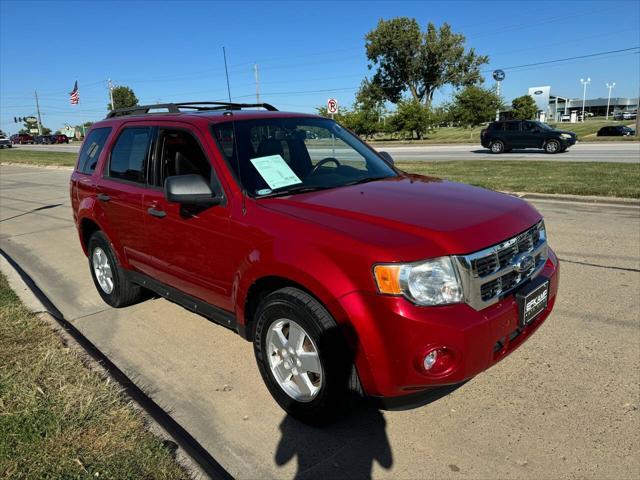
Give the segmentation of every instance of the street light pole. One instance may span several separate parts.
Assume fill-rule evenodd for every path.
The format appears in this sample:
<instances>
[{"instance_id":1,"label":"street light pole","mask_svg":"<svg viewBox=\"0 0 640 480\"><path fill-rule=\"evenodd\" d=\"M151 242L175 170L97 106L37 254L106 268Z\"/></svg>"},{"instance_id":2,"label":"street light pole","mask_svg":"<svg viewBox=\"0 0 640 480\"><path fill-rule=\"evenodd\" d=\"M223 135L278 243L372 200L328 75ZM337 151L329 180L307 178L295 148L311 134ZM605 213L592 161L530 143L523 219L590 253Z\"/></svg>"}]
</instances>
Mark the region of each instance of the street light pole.
<instances>
[{"instance_id":1,"label":"street light pole","mask_svg":"<svg viewBox=\"0 0 640 480\"><path fill-rule=\"evenodd\" d=\"M113 84L111 80L112 79L108 79L108 88L110 97L111 105L111 109L112 111L115 110L115 106L113 96Z\"/></svg>"},{"instance_id":2,"label":"street light pole","mask_svg":"<svg viewBox=\"0 0 640 480\"><path fill-rule=\"evenodd\" d=\"M258 67L257 63L255 64L254 65L254 73L256 88L256 100L259 105L260 102L259 83L259 76Z\"/></svg>"},{"instance_id":3,"label":"street light pole","mask_svg":"<svg viewBox=\"0 0 640 480\"><path fill-rule=\"evenodd\" d=\"M37 118L38 134L41 135L43 134L43 130L42 126L40 109L39 106L39 102L38 95L36 90L34 90L36 106L37 114Z\"/></svg>"},{"instance_id":4,"label":"street light pole","mask_svg":"<svg viewBox=\"0 0 640 480\"><path fill-rule=\"evenodd\" d=\"M615 85L615 82L614 82L610 84L608 83L606 83L606 85L608 89L608 99L606 116L606 120L608 120L610 104L611 92L613 87L614 89Z\"/></svg>"},{"instance_id":5,"label":"street light pole","mask_svg":"<svg viewBox=\"0 0 640 480\"><path fill-rule=\"evenodd\" d=\"M587 86L590 82L591 81L589 77L585 80L581 78L580 81L582 83L583 87L583 93L582 114L582 122L586 121L585 120L585 110L586 92L586 88Z\"/></svg>"}]
</instances>

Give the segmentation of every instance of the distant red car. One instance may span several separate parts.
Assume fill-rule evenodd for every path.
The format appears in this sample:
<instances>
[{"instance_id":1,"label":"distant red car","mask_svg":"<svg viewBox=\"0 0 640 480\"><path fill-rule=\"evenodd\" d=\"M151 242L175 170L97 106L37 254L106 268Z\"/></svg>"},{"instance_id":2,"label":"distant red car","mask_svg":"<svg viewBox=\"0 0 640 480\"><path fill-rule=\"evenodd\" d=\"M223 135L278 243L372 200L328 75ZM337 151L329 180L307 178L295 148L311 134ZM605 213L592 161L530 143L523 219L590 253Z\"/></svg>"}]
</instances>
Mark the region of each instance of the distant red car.
<instances>
[{"instance_id":1,"label":"distant red car","mask_svg":"<svg viewBox=\"0 0 640 480\"><path fill-rule=\"evenodd\" d=\"M34 144L35 140L33 136L28 134L15 134L10 137L12 145L13 144Z\"/></svg>"},{"instance_id":2,"label":"distant red car","mask_svg":"<svg viewBox=\"0 0 640 480\"><path fill-rule=\"evenodd\" d=\"M64 143L68 144L69 142L69 137L64 134L53 134L55 135L51 135L52 143L60 144Z\"/></svg>"},{"instance_id":3,"label":"distant red car","mask_svg":"<svg viewBox=\"0 0 640 480\"><path fill-rule=\"evenodd\" d=\"M106 303L120 308L141 300L146 288L233 330L252 343L260 372L274 399L293 416L312 424L332 420L352 392L376 398L384 405L401 404L432 388L462 383L502 360L531 336L547 318L555 303L559 280L559 260L549 246L542 215L526 201L513 196L435 178L408 174L396 169L389 154L378 153L333 120L313 115L279 112L270 105L205 103L140 106L111 112L106 120L93 124L81 148L70 186L73 214L95 286Z\"/></svg>"}]
</instances>

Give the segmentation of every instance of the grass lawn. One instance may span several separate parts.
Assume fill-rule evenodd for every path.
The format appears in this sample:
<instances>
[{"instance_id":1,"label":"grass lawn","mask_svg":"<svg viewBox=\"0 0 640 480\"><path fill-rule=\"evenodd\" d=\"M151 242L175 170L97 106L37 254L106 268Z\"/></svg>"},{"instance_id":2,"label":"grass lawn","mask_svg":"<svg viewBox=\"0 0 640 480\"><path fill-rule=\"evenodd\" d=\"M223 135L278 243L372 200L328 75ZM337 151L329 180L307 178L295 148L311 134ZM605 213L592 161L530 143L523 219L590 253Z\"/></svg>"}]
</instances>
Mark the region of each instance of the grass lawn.
<instances>
[{"instance_id":1,"label":"grass lawn","mask_svg":"<svg viewBox=\"0 0 640 480\"><path fill-rule=\"evenodd\" d=\"M0 162L33 164L51 166L49 165L64 166L74 166L77 158L77 153L69 152L36 151L26 150L22 150L18 147L9 149L6 148L0 149Z\"/></svg>"},{"instance_id":2,"label":"grass lawn","mask_svg":"<svg viewBox=\"0 0 640 480\"><path fill-rule=\"evenodd\" d=\"M443 178L496 190L520 192L607 196L640 198L640 165L618 163L588 162L516 161L458 161L436 162L403 162L399 160L395 165L404 171Z\"/></svg>"},{"instance_id":3,"label":"grass lawn","mask_svg":"<svg viewBox=\"0 0 640 480\"><path fill-rule=\"evenodd\" d=\"M417 162L403 162L400 158L396 164L406 172L425 174L485 187L497 190L527 192L609 196L640 198L640 165L634 164L575 162L529 161L479 161ZM45 165L74 165L76 157L75 153L7 150L0 150L0 162L23 163Z\"/></svg>"},{"instance_id":4,"label":"grass lawn","mask_svg":"<svg viewBox=\"0 0 640 480\"><path fill-rule=\"evenodd\" d=\"M472 128L450 127L439 128L427 134L425 139L420 141L416 140L410 141L397 139L381 138L370 141L372 145L377 147L385 145L416 144L467 143L480 143L480 132L485 126ZM588 120L583 123L561 123L555 124L549 123L555 128L576 132L581 142L600 141L636 141L640 140L639 136L629 137L597 137L596 132L604 126L611 125L627 125L635 129L635 121L624 121Z\"/></svg>"},{"instance_id":5,"label":"grass lawn","mask_svg":"<svg viewBox=\"0 0 640 480\"><path fill-rule=\"evenodd\" d=\"M92 478L123 479L127 478L180 479L189 478L185 471L176 463L168 447L146 429L143 418L128 403L117 387L86 367L75 351L65 347L58 336L43 321L26 309L8 285L5 277L0 274L0 478L49 478L53 479Z\"/></svg>"}]
</instances>

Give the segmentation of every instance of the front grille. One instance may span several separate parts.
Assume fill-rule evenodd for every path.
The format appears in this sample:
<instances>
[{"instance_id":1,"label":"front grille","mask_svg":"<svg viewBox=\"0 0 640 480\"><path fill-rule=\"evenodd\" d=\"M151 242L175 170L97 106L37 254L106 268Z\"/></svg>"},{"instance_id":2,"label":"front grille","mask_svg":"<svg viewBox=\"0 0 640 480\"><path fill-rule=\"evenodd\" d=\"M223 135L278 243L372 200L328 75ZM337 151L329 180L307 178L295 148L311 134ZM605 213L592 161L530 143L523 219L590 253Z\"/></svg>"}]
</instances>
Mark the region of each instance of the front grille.
<instances>
[{"instance_id":1,"label":"front grille","mask_svg":"<svg viewBox=\"0 0 640 480\"><path fill-rule=\"evenodd\" d=\"M542 221L524 232L497 245L472 254L456 257L463 285L466 302L477 310L481 309L496 302L526 281L539 273L547 258L547 246L545 229Z\"/></svg>"}]
</instances>

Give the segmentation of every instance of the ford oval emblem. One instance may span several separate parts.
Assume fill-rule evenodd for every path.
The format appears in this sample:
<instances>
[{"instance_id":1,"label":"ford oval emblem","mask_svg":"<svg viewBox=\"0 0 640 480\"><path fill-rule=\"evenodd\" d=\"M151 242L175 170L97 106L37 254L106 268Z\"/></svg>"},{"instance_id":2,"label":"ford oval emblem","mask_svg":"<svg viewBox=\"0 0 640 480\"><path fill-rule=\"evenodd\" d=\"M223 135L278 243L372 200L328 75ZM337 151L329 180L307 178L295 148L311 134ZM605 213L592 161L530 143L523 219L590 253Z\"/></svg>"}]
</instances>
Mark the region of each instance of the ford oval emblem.
<instances>
[{"instance_id":1,"label":"ford oval emblem","mask_svg":"<svg viewBox=\"0 0 640 480\"><path fill-rule=\"evenodd\" d=\"M539 95L543 93L543 91L541 90L538 90L534 91L535 96L536 95Z\"/></svg>"},{"instance_id":2,"label":"ford oval emblem","mask_svg":"<svg viewBox=\"0 0 640 480\"><path fill-rule=\"evenodd\" d=\"M528 254L524 254L524 255L516 259L514 264L515 270L519 273L525 273L531 270L535 265L535 260L533 256Z\"/></svg>"}]
</instances>

